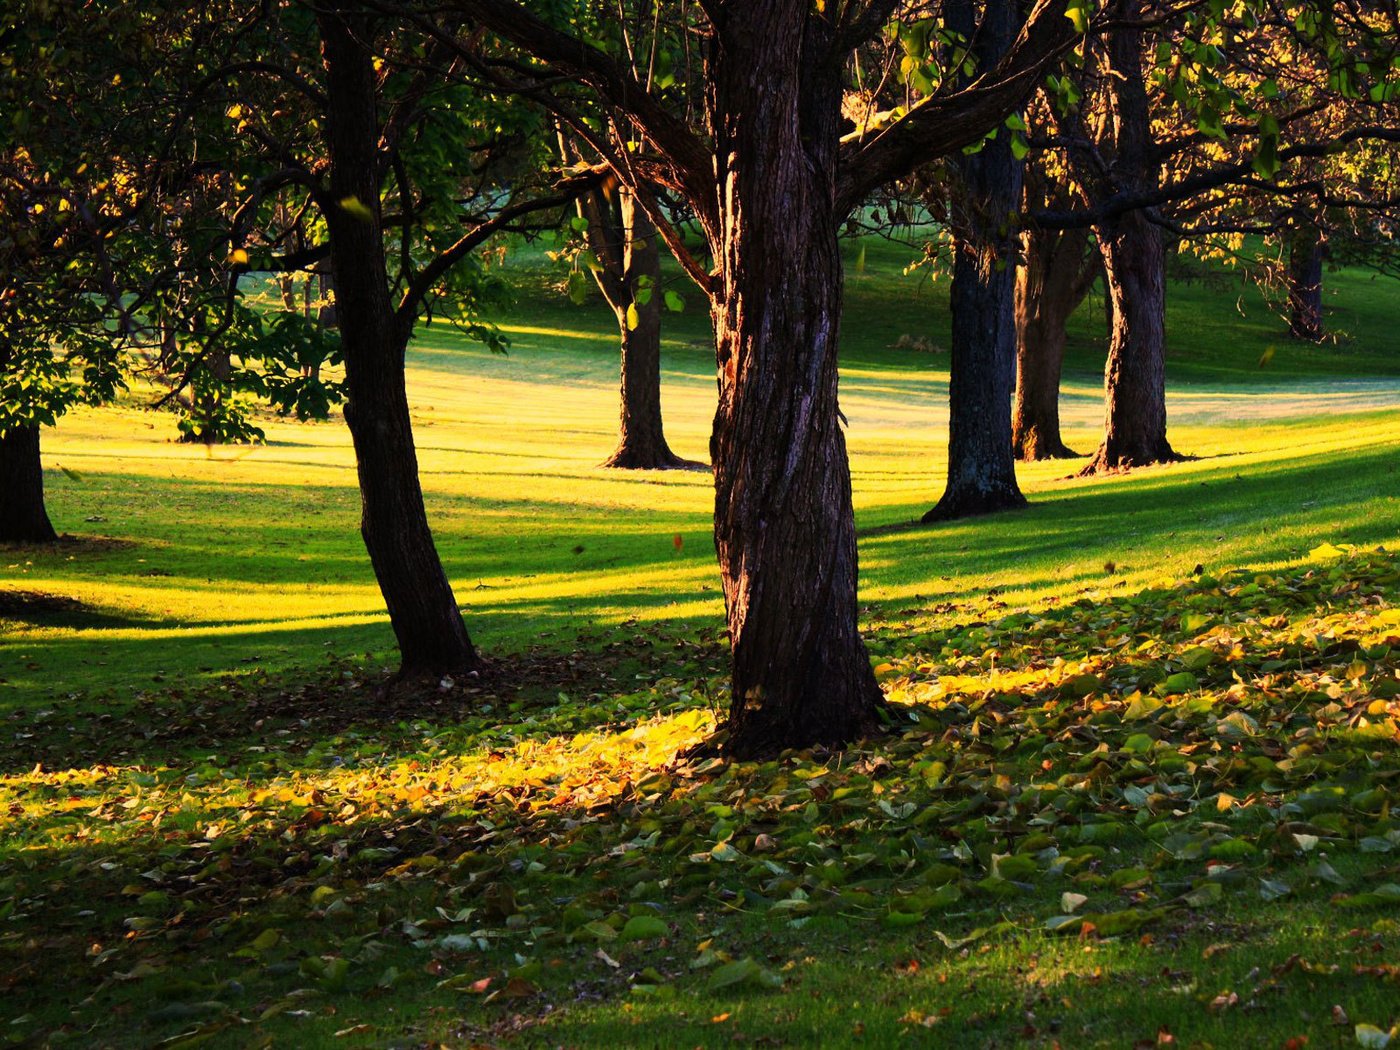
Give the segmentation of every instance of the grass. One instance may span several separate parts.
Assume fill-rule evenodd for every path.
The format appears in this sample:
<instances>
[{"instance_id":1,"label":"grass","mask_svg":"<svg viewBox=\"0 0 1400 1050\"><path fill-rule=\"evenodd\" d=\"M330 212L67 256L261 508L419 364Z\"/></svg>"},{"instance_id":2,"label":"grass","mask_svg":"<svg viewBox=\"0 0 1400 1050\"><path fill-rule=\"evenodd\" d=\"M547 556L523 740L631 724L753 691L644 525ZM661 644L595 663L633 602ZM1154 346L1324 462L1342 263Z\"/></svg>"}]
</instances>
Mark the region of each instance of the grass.
<instances>
[{"instance_id":1,"label":"grass","mask_svg":"<svg viewBox=\"0 0 1400 1050\"><path fill-rule=\"evenodd\" d=\"M677 765L675 754L710 730L726 695L706 476L604 472L616 420L611 318L546 296L538 269L518 270L507 359L430 330L411 351L411 386L429 514L474 635L497 660L496 671L385 711L373 695L392 642L358 538L353 466L343 425L267 422L267 446L207 451L174 444L171 421L130 405L73 416L45 440L52 511L61 530L82 538L50 550L6 550L0 582L0 770L0 1039L16 1045L725 1045L1170 1045L1356 1045L1355 1024L1395 1025L1399 825L1395 821L1400 572L1393 557L1327 547L1396 543L1399 363L1383 353L1400 297L1351 273L1332 281L1352 340L1320 349L1294 347L1246 295L1198 282L1173 288L1171 438L1199 460L1118 478L1068 481L1066 463L1023 469L1028 511L928 529L909 526L941 489L947 356L890 348L905 333L938 341L947 325L945 289L898 277L900 251L873 244L852 276L843 377L871 648L903 731L843 756L800 754L762 765ZM680 455L702 458L715 394L702 316L669 318L665 387L668 436ZM1076 318L1066 395L1067 441L1089 451L1100 415L1093 302Z\"/></svg>"}]
</instances>

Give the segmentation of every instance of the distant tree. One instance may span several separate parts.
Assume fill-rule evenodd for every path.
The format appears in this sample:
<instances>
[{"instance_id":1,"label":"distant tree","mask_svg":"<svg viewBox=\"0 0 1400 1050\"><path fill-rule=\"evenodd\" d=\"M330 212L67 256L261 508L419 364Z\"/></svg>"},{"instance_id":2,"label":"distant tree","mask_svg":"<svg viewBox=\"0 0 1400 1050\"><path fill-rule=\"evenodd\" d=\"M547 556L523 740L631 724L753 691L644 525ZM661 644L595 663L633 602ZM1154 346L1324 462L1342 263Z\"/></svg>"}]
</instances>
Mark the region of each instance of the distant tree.
<instances>
[{"instance_id":1,"label":"distant tree","mask_svg":"<svg viewBox=\"0 0 1400 1050\"><path fill-rule=\"evenodd\" d=\"M592 273L618 321L621 349L619 443L603 466L633 469L669 469L688 465L670 450L665 438L661 408L660 372L662 297L659 235L632 190L620 187L612 194L594 191L580 201L580 212L588 219L587 241L598 266Z\"/></svg>"},{"instance_id":2,"label":"distant tree","mask_svg":"<svg viewBox=\"0 0 1400 1050\"><path fill-rule=\"evenodd\" d=\"M1031 224L1022 231L1021 260L1016 272L1017 375L1012 417L1012 439L1015 455L1024 462L1078 456L1061 438L1059 403L1068 321L1084 299L1101 271L1098 252L1092 245L1088 228L1043 229ZM1046 172L1047 156L1027 169L1024 211L1034 213L1055 203L1068 204L1061 181L1069 178L1062 165Z\"/></svg>"},{"instance_id":3,"label":"distant tree","mask_svg":"<svg viewBox=\"0 0 1400 1050\"><path fill-rule=\"evenodd\" d=\"M106 401L120 389L124 319L118 276L134 256L138 271L146 266L145 242L132 234L132 221L157 183L132 161L156 146L143 118L129 113L134 87L146 82L152 56L161 45L159 13L101 8L108 64L99 68L92 38L77 32L82 16L61 6L23 2L8 6L0 17L0 543L52 542L56 537L44 500L40 431L76 405Z\"/></svg>"},{"instance_id":4,"label":"distant tree","mask_svg":"<svg viewBox=\"0 0 1400 1050\"><path fill-rule=\"evenodd\" d=\"M951 158L950 223L953 235L950 304L952 319L949 395L949 434L947 483L939 502L922 517L926 523L1022 507L1027 503L1016 481L1012 440L1011 398L1015 380L1017 341L1015 315L1018 242L1017 219L1022 193L1024 147L1009 127L1003 127L974 152ZM953 0L945 5L944 24L955 36L951 47L971 55L954 54L949 64L955 68L970 57L978 68L992 68L1009 51L1020 28L1020 14L1010 5L987 5L979 25L970 0ZM1016 115L1017 130L1025 129Z\"/></svg>"},{"instance_id":5,"label":"distant tree","mask_svg":"<svg viewBox=\"0 0 1400 1050\"><path fill-rule=\"evenodd\" d=\"M580 236L584 251L571 252L570 296L581 303L586 296L588 271L617 319L620 342L620 404L618 445L602 466L627 469L672 469L692 465L673 453L665 439L661 403L660 365L662 304L668 298L679 305L675 292L662 292L660 235L632 189L610 180L608 184L579 197L572 229ZM580 156L562 136L566 159L582 164Z\"/></svg>"},{"instance_id":6,"label":"distant tree","mask_svg":"<svg viewBox=\"0 0 1400 1050\"><path fill-rule=\"evenodd\" d=\"M1087 101L1059 108L1062 136L1086 205L1077 215L1044 211L1030 217L1042 229L1092 224L1103 261L1111 314L1109 354L1105 372L1105 437L1083 474L1113 471L1180 458L1167 440L1165 392L1165 260L1168 242L1222 228L1218 222L1192 223L1190 217L1237 196L1288 196L1296 190L1291 175L1306 163L1361 142L1394 140L1400 133L1392 115L1397 94L1395 58L1400 26L1395 10L1358 5L1288 4L1198 5L1179 18L1177 9L1143 0L1123 0L1114 31L1102 37L1086 65ZM1349 118L1319 130L1307 123L1321 103L1279 89L1279 75L1303 53L1334 98L1367 99L1392 114L1377 124L1370 111L1353 109Z\"/></svg>"}]
</instances>

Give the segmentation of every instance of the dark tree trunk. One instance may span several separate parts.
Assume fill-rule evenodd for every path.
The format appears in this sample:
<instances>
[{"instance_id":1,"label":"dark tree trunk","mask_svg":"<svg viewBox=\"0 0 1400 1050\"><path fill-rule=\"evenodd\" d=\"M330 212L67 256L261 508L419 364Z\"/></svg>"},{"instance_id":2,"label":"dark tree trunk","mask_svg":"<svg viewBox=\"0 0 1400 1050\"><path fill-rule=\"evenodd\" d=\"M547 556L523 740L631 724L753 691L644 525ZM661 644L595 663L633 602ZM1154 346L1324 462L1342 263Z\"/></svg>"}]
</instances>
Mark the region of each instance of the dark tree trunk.
<instances>
[{"instance_id":1,"label":"dark tree trunk","mask_svg":"<svg viewBox=\"0 0 1400 1050\"><path fill-rule=\"evenodd\" d=\"M613 201L597 190L580 201L580 211L588 220L586 235L590 249L602 267L594 274L619 323L621 351L619 444L602 466L633 469L668 469L690 465L672 452L665 440L661 409L660 386L661 307L659 238L655 229L629 190L618 188ZM629 325L629 310L635 314L636 326Z\"/></svg>"},{"instance_id":2,"label":"dark tree trunk","mask_svg":"<svg viewBox=\"0 0 1400 1050\"><path fill-rule=\"evenodd\" d=\"M1096 230L1105 269L1111 321L1108 357L1105 372L1106 416L1104 441L1082 472L1085 476L1180 459L1168 443L1165 396L1165 256L1161 229L1145 211L1134 211L1101 224ZM1120 28L1107 37L1105 60L1111 112L1113 168L1120 190L1149 191L1158 185L1158 164L1141 61L1142 35L1138 29ZM1141 0L1128 0L1122 16L1127 19L1140 17Z\"/></svg>"},{"instance_id":3,"label":"dark tree trunk","mask_svg":"<svg viewBox=\"0 0 1400 1050\"><path fill-rule=\"evenodd\" d=\"M56 541L57 535L46 512L40 446L40 430L38 426L15 426L0 436L0 542L18 544L50 543Z\"/></svg>"},{"instance_id":4,"label":"dark tree trunk","mask_svg":"<svg viewBox=\"0 0 1400 1050\"><path fill-rule=\"evenodd\" d=\"M1317 226L1309 225L1294 230L1289 238L1288 251L1288 294L1290 313L1290 332L1293 337L1312 342L1320 342L1325 335L1322 317L1322 287L1325 241Z\"/></svg>"},{"instance_id":5,"label":"dark tree trunk","mask_svg":"<svg viewBox=\"0 0 1400 1050\"><path fill-rule=\"evenodd\" d=\"M374 69L364 41L371 37L369 20L322 9L319 15L329 99L326 135L331 200L352 203L330 209L327 220L338 295L348 398L345 413L356 453L362 501L361 531L401 650L401 677L466 671L479 664L428 526L420 484L405 384L404 355L413 324L396 316L390 301L379 211L379 136Z\"/></svg>"},{"instance_id":6,"label":"dark tree trunk","mask_svg":"<svg viewBox=\"0 0 1400 1050\"><path fill-rule=\"evenodd\" d=\"M1082 473L1086 475L1116 471L1180 459L1168 442L1165 397L1165 265L1160 229L1140 213L1133 213L1098 231L1113 319L1105 377L1105 436L1102 444Z\"/></svg>"},{"instance_id":7,"label":"dark tree trunk","mask_svg":"<svg viewBox=\"0 0 1400 1050\"><path fill-rule=\"evenodd\" d=\"M1016 302L1017 358L1016 391L1012 414L1013 451L1021 461L1067 458L1079 455L1063 443L1060 427L1059 398L1068 321L1084 298L1092 282L1093 267L1089 262L1088 231L1081 228L1061 231L1028 230L1023 236L1022 264L1017 271Z\"/></svg>"},{"instance_id":8,"label":"dark tree trunk","mask_svg":"<svg viewBox=\"0 0 1400 1050\"><path fill-rule=\"evenodd\" d=\"M949 394L950 411L947 486L938 504L923 516L923 522L947 520L1021 507L1027 503L1016 481L1012 437L1011 405L1016 361L1015 292L1017 233L1010 220L1020 206L1024 165L1012 152L1010 134L1005 130L975 154L959 157L953 163L960 177L954 200L954 262L951 295L952 325ZM974 41L974 50L982 67L992 68L1009 47L1019 27L1012 4L985 5L981 26L976 24L970 0L949 5L949 25Z\"/></svg>"},{"instance_id":9,"label":"dark tree trunk","mask_svg":"<svg viewBox=\"0 0 1400 1050\"><path fill-rule=\"evenodd\" d=\"M808 5L777 0L753 0L716 30L708 55L711 88L707 102L717 161L719 226L707 231L720 273L712 297L720 399L711 446L716 486L715 533L732 648L733 686L726 750L739 758L812 745L840 746L880 729L883 700L858 629L857 556L849 467L839 419L837 356L842 286L834 179L842 80L822 24L807 18Z\"/></svg>"}]
</instances>

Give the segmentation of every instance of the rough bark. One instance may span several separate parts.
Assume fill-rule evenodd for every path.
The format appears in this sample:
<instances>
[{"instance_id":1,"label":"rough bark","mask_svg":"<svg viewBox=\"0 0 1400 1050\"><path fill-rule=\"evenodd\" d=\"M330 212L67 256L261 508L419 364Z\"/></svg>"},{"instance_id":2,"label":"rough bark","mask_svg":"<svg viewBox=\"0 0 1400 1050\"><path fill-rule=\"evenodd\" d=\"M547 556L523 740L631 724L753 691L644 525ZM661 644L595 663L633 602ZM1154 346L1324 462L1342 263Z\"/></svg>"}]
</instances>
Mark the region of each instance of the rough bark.
<instances>
[{"instance_id":1,"label":"rough bark","mask_svg":"<svg viewBox=\"0 0 1400 1050\"><path fill-rule=\"evenodd\" d=\"M660 391L661 305L659 238L655 227L640 208L633 193L620 187L609 197L597 190L580 200L580 211L588 220L586 235L589 247L601 265L594 275L618 322L621 348L619 445L602 466L632 469L671 469L690 465L671 451L664 436ZM629 311L635 314L636 326L629 324ZM638 292L645 287L651 292L639 298Z\"/></svg>"},{"instance_id":2,"label":"rough bark","mask_svg":"<svg viewBox=\"0 0 1400 1050\"><path fill-rule=\"evenodd\" d=\"M923 522L946 520L1022 507L1027 503L1016 481L1012 437L1011 403L1016 361L1015 290L1017 235L1011 220L1021 204L1024 164L1013 155L1010 134L1004 131L974 154L954 159L953 166L959 177L954 200L954 259L951 298L952 319L949 394L950 413L947 480L940 502L923 516ZM949 25L971 38L980 67L992 68L1012 43L1019 25L1012 5L985 5L981 26L976 24L970 0L949 5Z\"/></svg>"},{"instance_id":3,"label":"rough bark","mask_svg":"<svg viewBox=\"0 0 1400 1050\"><path fill-rule=\"evenodd\" d=\"M1095 227L1104 263L1111 318L1109 349L1105 372L1105 433L1103 442L1082 472L1085 476L1180 459L1168 442L1165 395L1165 258L1161 229L1148 211L1135 210ZM1142 31L1124 26L1108 36L1104 55L1111 113L1113 169L1119 188L1135 192L1155 190L1159 176L1141 60ZM1141 0L1127 0L1123 17L1130 20L1141 16Z\"/></svg>"},{"instance_id":4,"label":"rough bark","mask_svg":"<svg viewBox=\"0 0 1400 1050\"><path fill-rule=\"evenodd\" d=\"M732 647L733 685L726 751L741 757L812 745L841 746L879 729L883 700L858 629L856 540L849 468L839 417L837 359L842 283L834 177L838 145L841 80L824 27L807 17L809 5L777 0L752 0L741 17L727 20L710 43L708 117L715 143L719 217L710 235L719 271L712 298L720 396L711 448L716 484L715 533Z\"/></svg>"},{"instance_id":5,"label":"rough bark","mask_svg":"<svg viewBox=\"0 0 1400 1050\"><path fill-rule=\"evenodd\" d=\"M1069 458L1079 455L1063 443L1060 427L1059 398L1068 321L1088 292L1094 271L1088 248L1088 230L1079 228L1060 231L1028 230L1022 236L1022 261L1016 276L1016 329L1017 337L1016 390L1012 413L1013 454L1023 461Z\"/></svg>"},{"instance_id":6,"label":"rough bark","mask_svg":"<svg viewBox=\"0 0 1400 1050\"><path fill-rule=\"evenodd\" d=\"M1105 435L1101 445L1082 473L1086 475L1117 471L1180 459L1168 442L1165 397L1165 265L1160 229L1140 213L1131 213L1098 232L1113 317L1105 375Z\"/></svg>"},{"instance_id":7,"label":"rough bark","mask_svg":"<svg viewBox=\"0 0 1400 1050\"><path fill-rule=\"evenodd\" d=\"M15 426L0 436L0 543L23 544L51 543L57 540L57 535L46 512L40 446L40 430L38 426Z\"/></svg>"},{"instance_id":8,"label":"rough bark","mask_svg":"<svg viewBox=\"0 0 1400 1050\"><path fill-rule=\"evenodd\" d=\"M326 139L331 200L359 202L359 208L332 207L327 214L346 373L347 401L345 414L355 448L362 501L361 531L401 653L401 677L458 672L477 667L478 661L429 529L420 483L405 384L404 356L412 325L397 318L390 299L379 210L379 135L374 68L363 41L371 38L369 21L327 8L318 12L329 99Z\"/></svg>"},{"instance_id":9,"label":"rough bark","mask_svg":"<svg viewBox=\"0 0 1400 1050\"><path fill-rule=\"evenodd\" d=\"M1322 316L1322 286L1325 243L1323 236L1316 226L1309 225L1293 230L1288 243L1288 290L1290 334L1295 338L1312 342L1320 342L1325 334Z\"/></svg>"}]
</instances>

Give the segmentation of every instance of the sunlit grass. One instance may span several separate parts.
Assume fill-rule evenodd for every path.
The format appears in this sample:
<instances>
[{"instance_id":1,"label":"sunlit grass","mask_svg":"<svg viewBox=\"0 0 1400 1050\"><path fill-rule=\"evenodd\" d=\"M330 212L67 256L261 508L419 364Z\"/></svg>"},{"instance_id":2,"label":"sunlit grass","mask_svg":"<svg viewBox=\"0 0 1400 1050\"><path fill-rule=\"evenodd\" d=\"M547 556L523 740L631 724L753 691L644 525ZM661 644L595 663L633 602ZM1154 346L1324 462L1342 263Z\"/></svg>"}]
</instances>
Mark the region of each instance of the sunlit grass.
<instances>
[{"instance_id":1,"label":"sunlit grass","mask_svg":"<svg viewBox=\"0 0 1400 1050\"><path fill-rule=\"evenodd\" d=\"M889 277L897 251L871 249L870 270L853 278L843 388L863 562L862 597L875 616L946 617L996 601L1029 606L1182 574L1198 564L1284 565L1323 540L1380 543L1400 535L1394 467L1400 447L1400 382L1380 376L1367 345L1281 349L1267 371L1254 360L1277 331L1256 311L1247 323L1229 309L1230 343L1201 353L1223 301L1194 286L1179 290L1173 341L1185 377L1169 393L1175 446L1200 459L1123 478L1068 480L1074 461L1022 466L1019 476L1033 506L1019 515L901 531L937 500L945 468L947 355L888 349L900 333L939 332L946 307L941 286ZM246 663L315 670L325 650L371 652L392 661L392 640L359 539L354 464L344 424L265 420L266 446L206 449L175 444L172 420L128 406L74 414L45 439L51 509L60 529L81 539L112 538L49 551L0 551L0 586L70 597L93 609L89 630L12 621L0 646L0 672L14 698L42 698L91 689L119 692L148 681L150 668L197 679ZM476 640L492 653L518 651L540 636L630 620L717 623L722 611L709 531L713 492L706 474L614 472L598 468L616 440L616 367L612 316L533 299L503 325L514 344L509 357L494 356L439 328L424 333L409 355L420 466L438 543ZM704 459L715 395L702 315L668 316L664 398L670 445L686 458ZM1101 427L1101 384L1090 371L1096 306L1081 311L1064 399L1065 436L1071 447L1092 451ZM1353 324L1370 333L1385 302L1367 285L1348 306ZM1320 375L1313 366L1330 356L1338 368L1372 373L1370 380Z\"/></svg>"},{"instance_id":2,"label":"sunlit grass","mask_svg":"<svg viewBox=\"0 0 1400 1050\"><path fill-rule=\"evenodd\" d=\"M989 1044L1057 1038L1108 1047L1158 1034L1239 1045L1328 1032L1335 1007L1384 1029L1393 1019L1392 974L1377 952L1396 929L1386 912L1400 895L1377 869L1400 845L1387 790L1396 773L1399 619L1396 559L1327 548L1286 574L1238 572L907 637L877 672L890 690L896 734L843 755L801 753L761 764L675 758L712 729L713 658L694 685L652 671L603 695L432 720L328 728L281 714L178 761L122 759L0 776L0 940L28 1010L9 1034L73 1035L126 1046L198 1036L232 1047L254 1038L327 1046L351 1029L380 1040L404 1034L395 1008L411 1009L416 1038L469 1044L522 1019L549 1043L726 1045L738 1035L831 1045L890 1045L943 1032ZM43 957L22 951L22 930L50 929ZM41 734L70 715L50 712L15 724ZM212 693L179 716L201 722Z\"/></svg>"},{"instance_id":3,"label":"sunlit grass","mask_svg":"<svg viewBox=\"0 0 1400 1050\"><path fill-rule=\"evenodd\" d=\"M497 658L495 676L450 683L389 709L374 688L394 655L381 600L359 541L354 462L343 424L265 420L266 446L204 450L174 443L173 420L126 405L73 415L45 439L52 515L74 544L0 552L0 589L65 599L0 622L0 991L14 1007L0 1042L331 1046L409 1044L730 1045L737 1040L833 1045L1132 1045L1167 1028L1182 1045L1279 1045L1300 1034L1323 1046L1338 1005L1356 1022L1394 1024L1393 971L1377 964L1394 930L1395 789L1400 633L1393 557L1341 554L1325 544L1393 545L1400 536L1400 363L1386 352L1396 298L1350 273L1334 278L1351 341L1317 348L1289 345L1253 297L1177 287L1171 353L1173 444L1199 459L1113 478L1073 479L1074 461L1022 467L1026 511L928 528L910 526L938 497L945 468L947 356L891 348L906 333L946 343L946 290L897 278L901 250L872 245L865 272L852 272L842 383L862 557L865 629L898 733L844 755L801 754L758 765L676 757L711 733L727 697L708 475L603 471L616 434L616 364L612 316L541 296L538 272L516 273L522 299L503 321L513 352L497 358L435 327L414 343L409 374L423 483L439 545L476 640ZM716 398L704 316L667 316L664 407L673 450L703 460ZM1099 302L1076 317L1064 401L1067 442L1089 453L1101 427Z\"/></svg>"}]
</instances>

